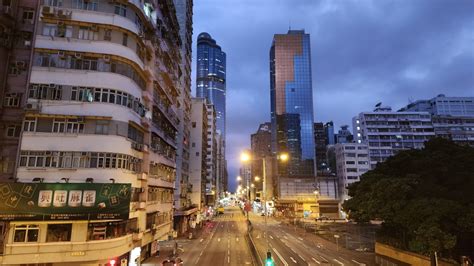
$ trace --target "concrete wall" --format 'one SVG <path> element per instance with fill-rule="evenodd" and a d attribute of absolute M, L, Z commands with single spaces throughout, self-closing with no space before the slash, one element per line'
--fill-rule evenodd
<path fill-rule="evenodd" d="M 394 247 L 376 242 L 375 247 L 375 251 L 377 259 L 377 265 L 403 265 L 430 266 L 431 264 L 429 258 L 421 255 L 406 251 L 395 248 Z M 447 262 L 438 261 L 438 266 L 450 266 L 455 265 Z M 385 259 L 384 257 L 387 257 L 391 259 Z"/>

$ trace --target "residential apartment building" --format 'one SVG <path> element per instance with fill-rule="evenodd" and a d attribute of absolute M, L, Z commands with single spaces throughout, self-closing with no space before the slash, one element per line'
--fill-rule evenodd
<path fill-rule="evenodd" d="M 369 152 L 367 144 L 359 143 L 339 143 L 335 145 L 337 173 L 339 184 L 339 189 L 341 200 L 348 199 L 348 195 L 347 190 L 348 185 L 355 182 L 360 181 L 360 176 L 370 170 Z"/>
<path fill-rule="evenodd" d="M 204 98 L 192 98 L 191 117 L 191 136 L 190 140 L 191 144 L 190 153 L 190 181 L 192 188 L 191 199 L 191 203 L 199 208 L 202 213 L 205 209 L 206 204 L 207 164 L 206 157 L 207 159 L 207 133 L 208 129 L 207 108 L 207 100 Z"/>
<path fill-rule="evenodd" d="M 464 116 L 435 115 L 437 116 L 432 116 L 432 121 L 434 129 L 435 135 L 447 139 L 451 140 L 458 144 L 463 145 L 468 145 L 474 148 L 474 116 L 468 117 Z"/>
<path fill-rule="evenodd" d="M 375 167 L 377 163 L 385 161 L 387 158 L 396 154 L 400 151 L 410 149 L 419 149 L 424 147 L 424 142 L 435 136 L 435 134 L 430 113 L 426 112 L 416 112 L 412 111 L 402 112 L 393 112 L 390 107 L 382 107 L 378 106 L 373 112 L 363 112 L 353 118 L 353 126 L 354 138 L 356 143 L 363 143 L 368 145 L 371 170 Z"/>
<path fill-rule="evenodd" d="M 217 168 L 218 164 L 217 162 L 218 140 L 216 128 L 216 113 L 215 106 L 209 102 L 206 106 L 207 120 L 208 125 L 206 138 L 207 142 L 206 157 L 206 205 L 214 205 L 216 199 L 218 195 L 217 192 Z"/>
<path fill-rule="evenodd" d="M 461 116 L 474 117 L 474 97 L 451 97 L 440 94 L 432 99 L 426 100 L 418 100 L 414 102 L 407 105 L 399 110 L 400 112 L 411 111 L 419 111 L 428 112 L 433 115 L 446 116 Z"/>
<path fill-rule="evenodd" d="M 128 1 L 68 0 L 20 1 L 40 3 L 38 13 L 25 15 L 26 21 L 34 19 L 35 28 L 31 44 L 33 51 L 31 70 L 23 99 L 25 118 L 17 117 L 24 125 L 19 139 L 20 149 L 15 184 L 0 184 L 10 204 L 1 205 L 0 218 L 7 221 L 3 253 L 0 257 L 1 264 L 38 264 L 61 265 L 74 263 L 84 265 L 136 264 L 157 252 L 157 241 L 167 239 L 172 234 L 173 200 L 176 171 L 177 135 L 181 121 L 176 112 L 182 107 L 178 102 L 181 92 L 178 82 L 181 72 L 181 41 L 175 7 L 172 1 Z M 25 55 L 14 60 L 26 60 L 31 57 Z"/>
<path fill-rule="evenodd" d="M 181 235 L 187 232 L 189 228 L 189 221 L 194 220 L 199 207 L 191 205 L 191 196 L 192 188 L 189 180 L 190 146 L 190 133 L 191 123 L 190 119 L 191 113 L 191 59 L 192 37 L 193 29 L 192 25 L 193 5 L 193 0 L 174 0 L 179 27 L 179 33 L 182 45 L 180 47 L 181 58 L 180 69 L 182 74 L 179 78 L 179 84 L 178 89 L 181 91 L 178 100 L 181 107 L 177 110 L 178 117 L 181 122 L 178 126 L 177 153 L 176 166 L 177 164 L 175 187 L 174 202 L 176 210 L 174 213 L 174 229 Z"/>
<path fill-rule="evenodd" d="M 39 6 L 38 2 L 33 0 L 23 0 L 19 1 L 3 1 L 0 6 L 0 182 L 13 181 L 15 174 L 15 164 L 17 159 L 20 137 L 24 115 L 24 109 L 26 105 L 27 91 L 27 86 L 32 64 L 32 57 L 35 26 L 38 14 L 37 10 Z"/>

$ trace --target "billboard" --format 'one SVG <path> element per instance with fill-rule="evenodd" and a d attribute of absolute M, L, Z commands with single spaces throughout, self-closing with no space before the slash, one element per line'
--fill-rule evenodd
<path fill-rule="evenodd" d="M 115 219 L 128 219 L 131 193 L 131 184 L 107 183 L 0 183 L 0 220 L 92 220 Z"/>

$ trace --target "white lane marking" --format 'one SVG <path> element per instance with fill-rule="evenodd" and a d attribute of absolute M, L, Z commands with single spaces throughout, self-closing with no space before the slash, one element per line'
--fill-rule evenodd
<path fill-rule="evenodd" d="M 230 256 L 228 256 L 228 260 L 227 260 L 230 265 Z"/>
<path fill-rule="evenodd" d="M 237 243 L 239 240 L 238 236 L 236 239 Z"/>
<path fill-rule="evenodd" d="M 286 236 L 283 237 L 286 239 L 288 239 L 288 237 Z"/>
<path fill-rule="evenodd" d="M 303 238 L 299 237 L 297 238 L 302 241 L 303 241 Z"/>
<path fill-rule="evenodd" d="M 220 240 L 222 239 L 218 238 L 218 242 L 220 242 Z"/>
<path fill-rule="evenodd" d="M 295 263 L 297 263 L 297 261 L 292 257 L 289 258 Z"/>
<path fill-rule="evenodd" d="M 290 249 L 293 253 L 297 253 L 294 249 L 290 247 Z M 287 244 L 287 246 L 288 246 L 288 245 Z"/>
<path fill-rule="evenodd" d="M 336 259 L 333 259 L 333 260 L 341 265 L 345 265 L 343 263 Z"/>
<path fill-rule="evenodd" d="M 298 255 L 302 260 L 306 262 L 306 260 L 300 255 Z"/>
<path fill-rule="evenodd" d="M 353 262 L 361 266 L 365 266 L 367 264 L 361 263 L 359 262 L 354 259 L 352 259 Z"/>
<path fill-rule="evenodd" d="M 279 258 L 283 263 L 285 266 L 288 266 L 288 264 L 281 255 L 274 247 L 273 249 L 275 253 L 276 253 Z"/>
<path fill-rule="evenodd" d="M 200 239 L 200 242 L 203 242 L 204 240 L 205 239 Z"/>
<path fill-rule="evenodd" d="M 201 250 L 200 256 L 202 256 L 204 249 L 202 252 Z"/>
<path fill-rule="evenodd" d="M 230 257 L 230 250 L 228 250 L 228 254 Z"/>
<path fill-rule="evenodd" d="M 274 238 L 270 235 L 269 237 L 272 239 Z"/>
<path fill-rule="evenodd" d="M 321 264 L 321 262 L 312 257 L 312 260 L 319 264 Z"/>
<path fill-rule="evenodd" d="M 322 255 L 318 255 L 326 262 L 330 261 L 329 260 L 323 256 Z"/>

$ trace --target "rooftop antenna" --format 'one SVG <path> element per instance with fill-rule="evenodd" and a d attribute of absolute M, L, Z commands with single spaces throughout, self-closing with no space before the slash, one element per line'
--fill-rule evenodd
<path fill-rule="evenodd" d="M 289 31 L 291 31 L 291 18 L 289 21 Z"/>

